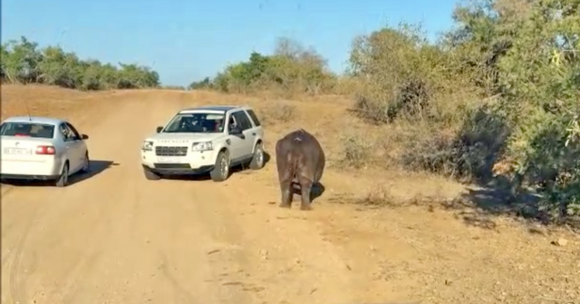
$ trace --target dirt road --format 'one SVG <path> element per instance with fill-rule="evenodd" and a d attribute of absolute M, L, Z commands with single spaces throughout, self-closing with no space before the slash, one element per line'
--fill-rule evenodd
<path fill-rule="evenodd" d="M 560 235 L 549 232 L 530 234 L 527 228 L 505 219 L 497 219 L 492 230 L 465 226 L 456 213 L 438 208 L 428 209 L 421 206 L 394 206 L 388 209 L 371 209 L 361 206 L 330 204 L 336 198 L 342 198 L 349 193 L 363 195 L 374 183 L 391 184 L 391 194 L 454 192 L 462 186 L 431 178 L 406 176 L 390 177 L 355 172 L 343 173 L 330 167 L 322 179 L 327 191 L 315 204 L 313 212 L 279 209 L 275 203 L 279 198 L 273 159 L 262 170 L 236 172 L 226 182 L 217 183 L 207 180 L 144 180 L 139 161 L 139 148 L 144 137 L 169 118 L 180 108 L 211 101 L 190 93 L 156 91 L 71 96 L 78 109 L 71 120 L 82 132 L 91 135 L 88 144 L 93 162 L 92 173 L 64 189 L 34 186 L 2 186 L 2 303 L 162 303 L 289 303 L 341 304 L 346 303 L 486 303 L 571 303 L 580 297 L 580 242 L 573 236 L 565 235 L 569 244 L 560 247 L 549 244 Z M 268 127 L 265 138 L 271 142 L 282 132 L 299 124 L 320 133 L 331 123 L 341 123 L 340 110 L 323 105 L 308 104 L 292 123 Z M 321 137 L 332 158 L 336 150 L 331 147 L 333 133 Z M 67 117 L 65 106 L 58 116 Z M 95 99 L 89 104 L 80 102 L 88 98 Z M 17 94 L 31 92 L 27 87 Z"/>
<path fill-rule="evenodd" d="M 345 264 L 338 256 L 333 246 L 320 238 L 307 221 L 283 222 L 271 220 L 278 214 L 289 213 L 273 208 L 256 216 L 257 205 L 264 210 L 264 197 L 277 200 L 277 192 L 255 181 L 254 172 L 240 172 L 226 182 L 169 180 L 154 182 L 144 180 L 139 161 L 139 148 L 144 137 L 172 115 L 182 104 L 139 99 L 126 101 L 110 115 L 87 117 L 78 128 L 91 136 L 88 142 L 93 162 L 93 175 L 63 189 L 42 187 L 8 188 L 4 190 L 2 208 L 2 303 L 253 303 L 286 301 L 297 303 L 307 299 L 311 303 L 346 303 L 350 301 L 350 285 Z M 307 274 L 298 269 L 310 269 Z"/>

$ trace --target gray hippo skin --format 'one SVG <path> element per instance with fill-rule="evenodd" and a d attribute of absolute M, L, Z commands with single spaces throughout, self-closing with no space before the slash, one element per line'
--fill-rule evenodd
<path fill-rule="evenodd" d="M 325 167 L 325 157 L 323 149 L 315 137 L 303 129 L 299 129 L 288 134 L 276 142 L 276 160 L 282 200 L 280 207 L 290 208 L 293 192 L 293 184 L 296 183 L 300 185 L 301 191 L 301 210 L 311 210 L 311 188 L 320 181 Z"/>

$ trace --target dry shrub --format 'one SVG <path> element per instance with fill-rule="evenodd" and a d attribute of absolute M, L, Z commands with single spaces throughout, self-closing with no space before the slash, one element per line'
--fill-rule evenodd
<path fill-rule="evenodd" d="M 444 125 L 439 126 L 433 125 L 429 128 L 424 128 L 415 132 L 404 141 L 406 145 L 406 153 L 401 157 L 402 165 L 411 170 L 423 170 L 452 177 L 464 181 L 478 180 L 487 182 L 493 178 L 492 168 L 503 150 L 505 139 L 510 135 L 510 130 L 503 117 L 485 105 L 475 108 L 461 111 L 464 115 L 463 121 L 460 126 L 446 129 Z"/>
<path fill-rule="evenodd" d="M 420 193 L 418 193 L 408 198 L 402 198 L 393 194 L 392 185 L 377 184 L 370 188 L 366 195 L 352 200 L 351 203 L 359 205 L 379 207 L 389 207 L 393 208 L 411 206 L 422 206 L 431 208 L 436 204 L 441 205 L 446 203 L 448 199 L 438 196 L 425 195 Z"/>
<path fill-rule="evenodd" d="M 349 77 L 345 76 L 340 78 L 336 81 L 336 85 L 333 88 L 333 93 L 336 94 L 345 96 L 349 96 L 353 94 L 353 92 L 357 92 L 361 91 L 363 84 L 360 79 L 358 79 L 354 77 Z"/>
<path fill-rule="evenodd" d="M 283 102 L 277 102 L 272 106 L 268 107 L 260 111 L 261 116 L 264 123 L 268 124 L 278 122 L 288 122 L 294 120 L 296 117 L 296 106 Z"/>
<path fill-rule="evenodd" d="M 391 193 L 390 188 L 384 185 L 376 185 L 370 189 L 365 196 L 354 200 L 353 203 L 356 204 L 370 206 L 386 206 L 394 204 L 397 201 Z"/>
<path fill-rule="evenodd" d="M 371 160 L 374 152 L 374 144 L 370 141 L 363 135 L 352 132 L 345 133 L 341 137 L 341 141 L 343 144 L 343 149 L 341 158 L 339 162 L 341 165 L 358 169 L 363 168 L 367 166 Z"/>

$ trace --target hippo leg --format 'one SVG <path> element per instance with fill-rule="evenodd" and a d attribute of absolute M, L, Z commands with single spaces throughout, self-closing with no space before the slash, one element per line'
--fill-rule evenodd
<path fill-rule="evenodd" d="M 280 207 L 285 208 L 291 208 L 291 202 L 293 194 L 292 183 L 293 178 L 294 174 L 287 164 L 280 161 L 279 159 L 278 166 L 278 174 L 281 193 L 281 200 Z"/>
<path fill-rule="evenodd" d="M 311 191 L 313 184 L 312 180 L 309 179 L 304 177 L 300 177 L 301 195 L 301 205 L 300 209 L 303 210 L 311 210 Z"/>
<path fill-rule="evenodd" d="M 279 206 L 283 208 L 290 208 L 291 206 L 292 195 L 293 193 L 292 185 L 291 181 L 284 181 L 280 183 L 281 187 L 281 203 Z"/>

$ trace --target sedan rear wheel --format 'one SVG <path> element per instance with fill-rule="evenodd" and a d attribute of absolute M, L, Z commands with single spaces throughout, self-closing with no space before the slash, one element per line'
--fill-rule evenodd
<path fill-rule="evenodd" d="M 83 166 L 81 170 L 82 173 L 87 173 L 90 169 L 90 160 L 88 152 L 86 152 L 85 158 L 83 162 Z"/>
<path fill-rule="evenodd" d="M 68 184 L 69 169 L 69 165 L 67 161 L 63 167 L 61 174 L 56 182 L 56 187 L 66 187 Z"/>

